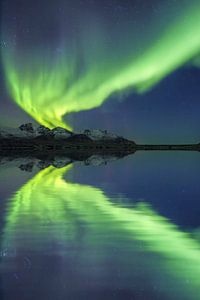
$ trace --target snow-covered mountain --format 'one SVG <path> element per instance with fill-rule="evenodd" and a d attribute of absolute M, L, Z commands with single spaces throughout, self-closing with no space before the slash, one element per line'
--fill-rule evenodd
<path fill-rule="evenodd" d="M 0 138 L 25 138 L 29 139 L 38 137 L 42 136 L 47 137 L 52 137 L 55 139 L 65 139 L 74 135 L 74 133 L 65 129 L 61 127 L 57 127 L 51 130 L 50 129 L 46 127 L 41 125 L 37 126 L 32 124 L 32 123 L 21 124 L 18 128 L 4 128 L 0 129 Z M 103 130 L 95 129 L 93 130 L 85 130 L 79 134 L 81 134 L 86 136 L 89 138 L 94 141 L 105 140 L 113 140 L 120 137 L 117 136 L 117 135 L 110 133 L 106 130 Z"/>
<path fill-rule="evenodd" d="M 31 123 L 26 123 L 28 124 L 23 124 L 17 128 L 1 128 L 0 131 L 0 138 L 25 138 L 29 139 L 41 136 L 51 136 L 57 139 L 67 138 L 71 136 L 73 133 L 63 128 L 59 127 L 55 128 L 51 130 L 48 128 L 41 125 L 40 126 L 36 126 Z"/>
<path fill-rule="evenodd" d="M 105 140 L 110 140 L 118 138 L 118 136 L 112 133 L 110 133 L 106 130 L 102 130 L 98 129 L 88 130 L 88 129 L 83 131 L 83 134 L 87 136 L 91 139 L 95 141 L 102 140 L 102 139 Z"/>

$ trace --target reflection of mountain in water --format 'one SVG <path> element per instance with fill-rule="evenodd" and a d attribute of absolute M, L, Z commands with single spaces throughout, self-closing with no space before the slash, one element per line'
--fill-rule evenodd
<path fill-rule="evenodd" d="M 65 295 L 74 296 L 85 291 L 89 292 L 101 290 L 112 291 L 113 286 L 118 286 L 120 292 L 125 289 L 131 293 L 143 287 L 143 282 L 146 278 L 145 289 L 150 282 L 149 290 L 154 284 L 165 300 L 164 294 L 169 299 L 196 299 L 200 291 L 199 281 L 200 273 L 200 244 L 187 233 L 182 232 L 168 220 L 160 216 L 144 203 L 138 204 L 131 208 L 125 207 L 111 203 L 108 197 L 99 188 L 66 182 L 63 178 L 63 174 L 70 168 L 56 169 L 49 167 L 38 174 L 20 189 L 9 202 L 7 218 L 3 233 L 3 241 L 2 248 L 16 253 L 12 259 L 5 255 L 2 259 L 2 269 L 9 267 L 9 271 L 25 281 L 32 276 L 31 280 L 27 282 L 27 289 L 32 281 L 36 286 L 40 278 L 44 281 L 44 286 L 39 289 L 48 288 L 51 292 L 51 283 L 62 289 L 64 283 L 67 287 L 63 291 Z M 9 288 L 6 283 L 6 274 L 3 278 L 3 284 Z M 49 273 L 49 267 L 53 273 Z"/>
<path fill-rule="evenodd" d="M 121 158 L 139 151 L 200 151 L 200 144 L 183 144 L 181 145 L 177 144 L 145 145 L 147 144 L 140 145 L 135 143 L 135 142 L 108 132 L 107 130 L 86 130 L 81 133 L 74 133 L 63 128 L 58 127 L 51 130 L 43 126 L 40 126 L 34 129 L 33 124 L 30 123 L 21 125 L 18 129 L 14 129 L 10 131 L 6 131 L 0 130 L 0 163 L 1 161 L 1 157 L 9 157 L 9 159 L 24 158 L 42 160 L 47 167 L 51 164 L 57 167 L 55 162 L 57 157 L 63 157 L 64 159 L 68 158 L 69 161 L 85 161 L 90 160 L 90 158 L 94 156 L 97 161 L 98 156 L 99 159 L 109 157 Z M 62 165 L 62 167 L 67 164 Z"/>

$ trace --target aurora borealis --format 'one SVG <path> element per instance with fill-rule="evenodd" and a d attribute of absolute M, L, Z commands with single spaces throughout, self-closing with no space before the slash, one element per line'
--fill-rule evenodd
<path fill-rule="evenodd" d="M 148 11 L 142 4 L 137 3 L 133 6 L 129 3 L 122 5 L 117 1 L 112 1 L 109 5 L 105 0 L 100 4 L 88 0 L 83 3 L 79 1 L 69 2 L 61 1 L 55 4 L 51 3 L 46 11 L 45 0 L 41 5 L 37 5 L 29 11 L 29 1 L 22 1 L 21 6 L 13 7 L 12 1 L 6 1 L 3 7 L 3 19 L 2 34 L 5 43 L 2 52 L 2 57 L 8 90 L 12 98 L 19 106 L 33 117 L 40 123 L 49 127 L 62 126 L 66 127 L 70 126 L 63 119 L 65 114 L 91 109 L 99 106 L 113 94 L 120 94 L 129 92 L 133 90 L 139 93 L 143 93 L 152 87 L 170 73 L 187 63 L 198 65 L 198 57 L 200 49 L 200 6 L 199 1 L 183 1 L 169 5 L 155 1 Z M 37 26 L 33 27 L 33 22 L 38 16 L 38 12 L 40 12 Z M 17 9 L 16 19 L 12 20 L 13 9 Z M 53 19 L 47 18 L 47 15 L 53 15 Z M 18 20 L 20 16 L 20 26 Z"/>

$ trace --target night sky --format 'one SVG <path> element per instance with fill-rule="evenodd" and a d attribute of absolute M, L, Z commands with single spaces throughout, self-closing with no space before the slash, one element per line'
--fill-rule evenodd
<path fill-rule="evenodd" d="M 192 142 L 199 141 L 199 83 L 200 74 L 198 56 L 200 47 L 199 34 L 200 29 L 199 1 L 135 1 L 72 1 L 29 1 L 1 1 L 2 14 L 1 39 L 1 74 L 0 78 L 1 96 L 1 126 L 18 126 L 21 122 L 36 121 L 51 127 L 60 125 L 66 127 L 71 126 L 75 129 L 94 128 L 104 128 L 135 139 L 139 142 L 184 142 Z"/>

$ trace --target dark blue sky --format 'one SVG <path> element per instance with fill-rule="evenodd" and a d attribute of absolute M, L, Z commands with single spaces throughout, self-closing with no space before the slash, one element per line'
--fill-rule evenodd
<path fill-rule="evenodd" d="M 79 114 L 74 114 L 74 126 L 79 129 L 84 128 L 105 128 L 133 139 L 139 143 L 150 143 L 167 142 L 171 143 L 180 142 L 200 142 L 200 120 L 199 116 L 200 108 L 199 96 L 200 92 L 200 69 L 187 66 L 171 74 L 148 92 L 142 95 L 133 93 L 123 97 L 123 101 L 116 101 L 115 97 L 99 108 L 89 111 L 80 112 Z"/>
<path fill-rule="evenodd" d="M 89 111 L 84 111 L 67 116 L 73 125 L 75 130 L 81 130 L 87 128 L 99 128 L 106 129 L 133 139 L 138 143 L 179 142 L 198 142 L 200 125 L 199 114 L 200 108 L 199 97 L 200 87 L 199 83 L 200 77 L 200 73 L 199 69 L 194 67 L 188 61 L 188 65 L 181 68 L 171 74 L 144 94 L 138 94 L 133 92 L 119 96 L 114 95 L 100 107 Z M 55 48 L 57 37 L 55 29 L 58 29 L 57 18 L 67 11 L 68 9 L 77 11 L 77 16 L 80 15 L 83 9 L 89 8 L 96 11 L 106 18 L 110 15 L 114 21 L 116 17 L 123 16 L 122 20 L 126 17 L 130 10 L 134 17 L 138 28 L 136 32 L 146 28 L 151 16 L 159 17 L 160 28 L 151 30 L 150 37 L 143 33 L 143 36 L 137 36 L 138 45 L 142 48 L 143 42 L 148 44 L 148 40 L 153 39 L 153 35 L 166 26 L 172 17 L 176 19 L 179 15 L 174 1 L 168 1 L 164 4 L 157 0 L 149 1 L 140 1 L 138 0 L 121 2 L 117 0 L 101 1 L 101 5 L 96 1 L 91 0 L 83 1 L 74 1 L 73 5 L 67 1 L 58 1 L 58 5 L 48 5 L 48 14 L 46 14 L 46 8 L 49 1 L 27 1 L 17 0 L 8 2 L 7 8 L 9 13 L 5 13 L 9 26 L 8 30 L 15 32 L 19 41 L 20 47 L 27 46 L 29 50 L 41 44 L 48 49 L 50 47 Z M 33 121 L 29 116 L 13 103 L 6 90 L 3 68 L 1 63 L 0 68 L 0 80 L 1 102 L 0 126 L 17 126 L 24 122 Z M 66 35 L 72 35 L 72 28 L 65 26 L 64 31 Z M 40 14 L 36 23 L 35 16 L 38 11 L 41 11 L 41 15 L 48 17 L 41 20 Z M 73 24 L 73 20 L 69 19 L 67 25 Z M 183 0 L 183 6 L 187 5 L 187 1 Z M 1 4 L 6 1 L 0 1 Z"/>

